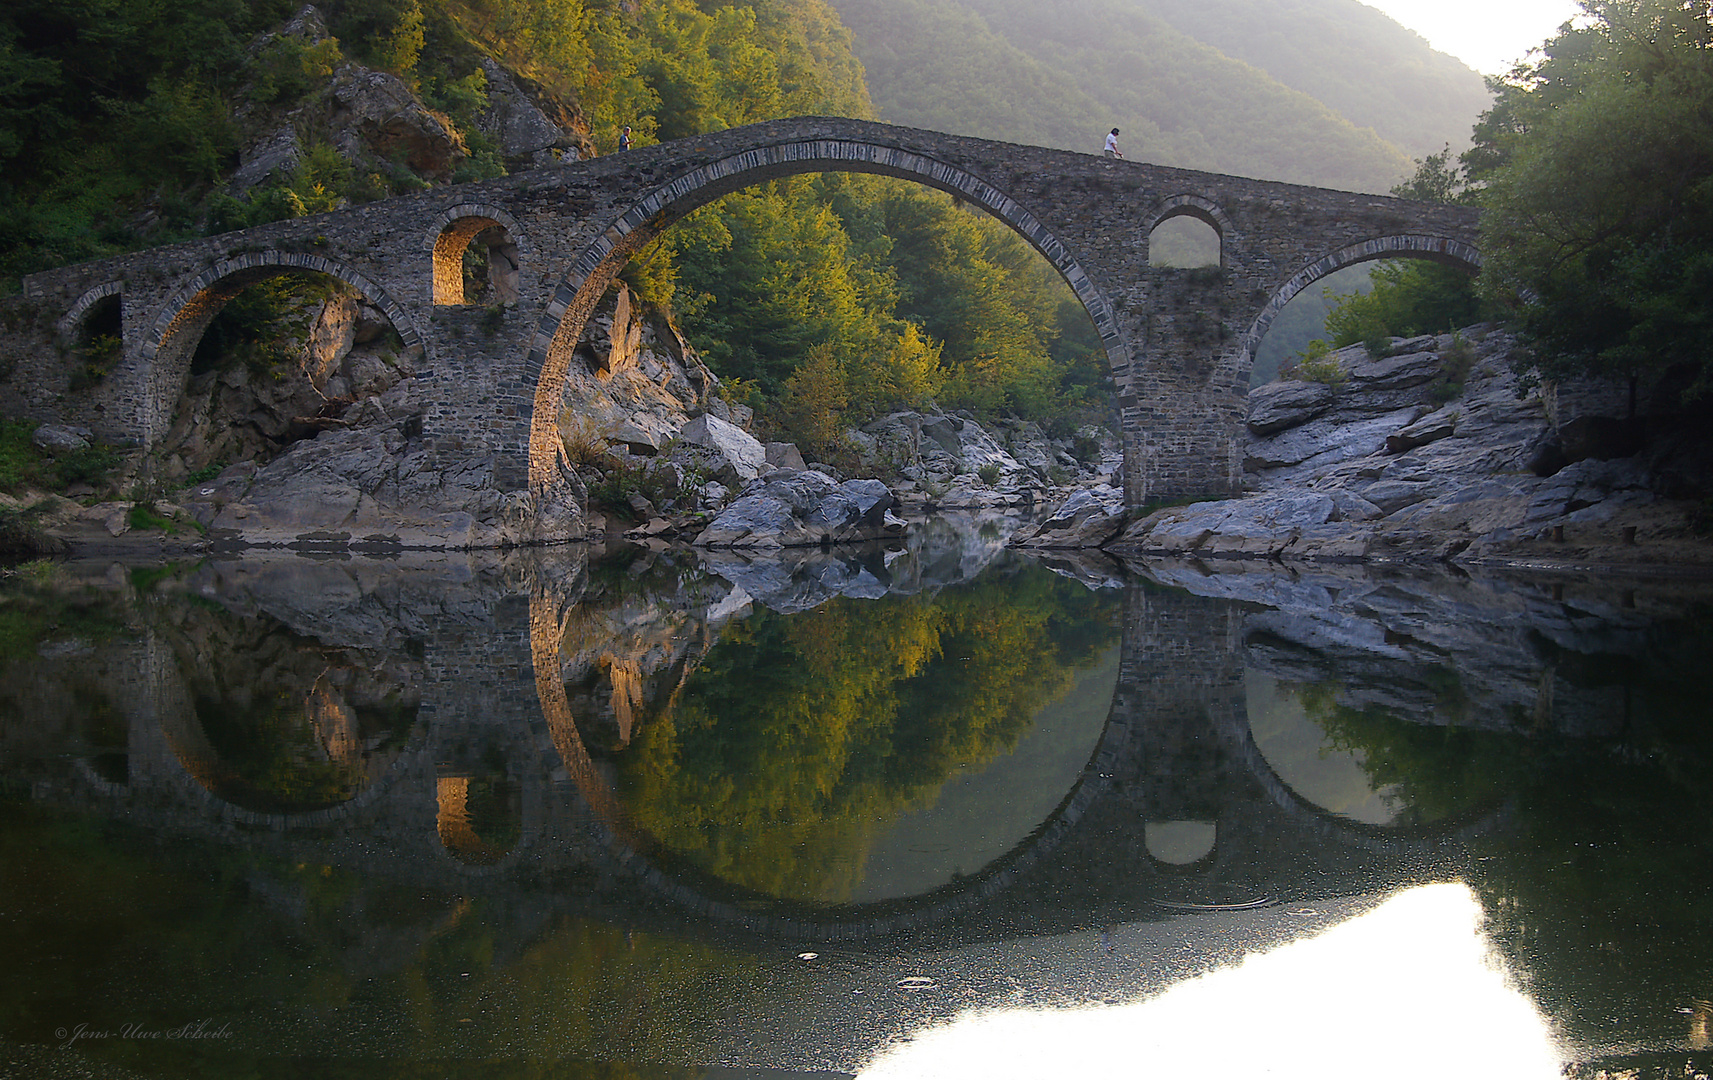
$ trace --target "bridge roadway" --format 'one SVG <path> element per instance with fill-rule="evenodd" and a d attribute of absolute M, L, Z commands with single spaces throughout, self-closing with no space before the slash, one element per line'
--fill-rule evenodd
<path fill-rule="evenodd" d="M 764 123 L 488 181 L 452 186 L 36 274 L 25 279 L 24 295 L 0 306 L 0 395 L 13 415 L 88 426 L 102 437 L 154 447 L 170 429 L 196 344 L 219 309 L 246 286 L 279 273 L 317 270 L 347 283 L 388 316 L 407 346 L 422 348 L 423 442 L 438 460 L 486 463 L 492 488 L 526 510 L 526 535 L 545 541 L 582 534 L 553 424 L 575 344 L 602 293 L 631 256 L 684 216 L 724 194 L 774 178 L 829 170 L 871 173 L 920 182 L 988 212 L 1018 232 L 1058 270 L 1089 312 L 1111 364 L 1126 449 L 1124 488 L 1132 506 L 1154 497 L 1238 491 L 1244 401 L 1255 348 L 1284 302 L 1329 272 L 1374 258 L 1419 257 L 1476 270 L 1480 263 L 1474 210 L 1199 172 L 844 119 L 810 117 Z M 94 308 L 119 297 L 123 355 L 114 370 L 92 389 L 71 391 L 76 362 L 67 355 Z M 1183 215 L 1205 221 L 1220 238 L 1220 273 L 1152 267 L 1150 237 L 1159 224 Z M 508 270 L 494 286 L 506 303 L 491 315 L 464 301 L 461 258 L 476 235 L 495 229 Z"/>

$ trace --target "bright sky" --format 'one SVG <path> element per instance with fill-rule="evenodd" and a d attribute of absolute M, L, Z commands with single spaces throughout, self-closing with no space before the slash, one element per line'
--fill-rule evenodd
<path fill-rule="evenodd" d="M 1363 0 L 1367 5 L 1383 11 L 1398 22 L 1422 35 L 1434 48 L 1458 58 L 1482 74 L 1499 74 L 1509 69 L 1512 63 L 1556 33 L 1558 26 L 1580 11 L 1574 0 Z"/>

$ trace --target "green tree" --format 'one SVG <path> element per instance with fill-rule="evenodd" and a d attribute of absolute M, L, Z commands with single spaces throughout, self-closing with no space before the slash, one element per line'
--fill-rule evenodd
<path fill-rule="evenodd" d="M 1334 305 L 1326 317 L 1325 329 L 1335 347 L 1341 347 L 1388 337 L 1447 332 L 1482 320 L 1490 312 L 1472 287 L 1470 274 L 1461 268 L 1417 260 L 1395 260 L 1378 263 L 1372 271 L 1372 291 L 1337 298 L 1328 293 L 1327 301 Z"/>
<path fill-rule="evenodd" d="M 1584 21 L 1568 25 L 1545 46 L 1541 60 L 1517 68 L 1497 85 L 1497 102 L 1476 130 L 1477 144 L 1463 159 L 1481 190 L 1485 290 L 1520 307 L 1522 332 L 1535 346 L 1535 366 L 1547 377 L 1589 375 L 1645 380 L 1679 364 L 1689 372 L 1689 394 L 1706 392 L 1713 367 L 1713 122 L 1713 17 L 1708 0 L 1583 0 Z"/>
<path fill-rule="evenodd" d="M 842 413 L 849 401 L 845 375 L 831 348 L 825 344 L 812 347 L 807 361 L 787 379 L 780 407 L 784 429 L 801 448 L 816 458 L 824 458 L 837 449 L 843 428 Z"/>
<path fill-rule="evenodd" d="M 1417 170 L 1410 178 L 1391 188 L 1391 194 L 1398 197 L 1443 204 L 1466 203 L 1471 197 L 1461 163 L 1453 163 L 1449 143 L 1440 151 L 1416 160 Z"/>

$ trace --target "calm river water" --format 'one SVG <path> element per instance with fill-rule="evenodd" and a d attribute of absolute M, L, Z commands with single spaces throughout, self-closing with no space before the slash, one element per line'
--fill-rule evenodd
<path fill-rule="evenodd" d="M 1713 1025 L 1713 583 L 1569 575 L 1503 576 L 1030 559 L 1006 550 L 998 522 L 945 522 L 921 529 L 902 549 L 796 553 L 774 559 L 641 549 L 369 558 L 290 553 L 164 566 L 76 563 L 0 579 L 0 1076 L 679 1078 L 1169 1076 L 1702 1076 Z"/>

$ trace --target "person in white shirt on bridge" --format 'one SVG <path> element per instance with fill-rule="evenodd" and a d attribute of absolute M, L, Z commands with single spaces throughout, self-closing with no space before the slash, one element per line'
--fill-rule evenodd
<path fill-rule="evenodd" d="M 1122 159 L 1124 155 L 1118 150 L 1117 138 L 1120 133 L 1120 128 L 1114 127 L 1106 137 L 1103 153 L 1105 157 Z"/>

